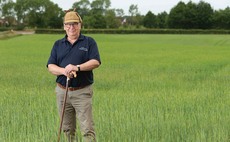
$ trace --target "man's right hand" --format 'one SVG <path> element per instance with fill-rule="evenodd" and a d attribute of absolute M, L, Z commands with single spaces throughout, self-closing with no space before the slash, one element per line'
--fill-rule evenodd
<path fill-rule="evenodd" d="M 68 75 L 67 73 L 67 77 L 70 78 L 76 78 L 77 76 L 76 72 L 75 71 L 71 71 Z"/>

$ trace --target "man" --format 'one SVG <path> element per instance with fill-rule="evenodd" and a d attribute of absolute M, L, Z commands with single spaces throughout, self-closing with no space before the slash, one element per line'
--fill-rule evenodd
<path fill-rule="evenodd" d="M 66 80 L 69 76 L 70 80 L 68 91 L 68 96 L 66 102 L 66 107 L 64 112 L 63 125 L 62 129 L 67 137 L 69 142 L 77 141 L 77 136 L 75 136 L 76 128 L 76 119 L 78 119 L 83 136 L 85 141 L 96 141 L 96 137 L 95 133 L 93 120 L 92 115 L 92 101 L 93 91 L 92 85 L 94 81 L 93 78 L 93 74 L 92 70 L 100 66 L 101 62 L 99 53 L 97 45 L 93 38 L 82 35 L 80 31 L 81 31 L 82 20 L 80 16 L 77 12 L 72 11 L 68 11 L 65 15 L 64 20 L 64 29 L 66 33 L 65 37 L 55 42 L 51 51 L 51 53 L 47 64 L 48 70 L 51 74 L 58 76 L 56 80 L 57 85 L 55 89 L 57 98 L 57 103 L 60 117 L 62 109 L 66 86 Z M 77 72 L 77 76 L 75 79 L 73 76 L 73 72 Z"/>

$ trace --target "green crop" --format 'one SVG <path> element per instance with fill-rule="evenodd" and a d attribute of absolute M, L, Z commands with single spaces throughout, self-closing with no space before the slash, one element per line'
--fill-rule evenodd
<path fill-rule="evenodd" d="M 93 109 L 97 140 L 101 142 L 197 142 L 229 141 L 230 123 L 230 86 L 230 35 L 114 35 L 92 34 L 91 36 L 97 41 L 101 56 L 102 64 L 99 68 L 94 71 L 95 82 L 94 87 Z M 56 98 L 54 90 L 55 85 L 55 76 L 51 75 L 47 70 L 46 65 L 51 49 L 55 40 L 63 37 L 65 35 L 42 35 L 37 34 L 16 37 L 9 39 L 0 41 L 0 79 L 1 83 L 0 88 L 0 142 L 55 142 L 57 139 L 57 135 L 59 127 L 59 119 L 56 106 Z"/>

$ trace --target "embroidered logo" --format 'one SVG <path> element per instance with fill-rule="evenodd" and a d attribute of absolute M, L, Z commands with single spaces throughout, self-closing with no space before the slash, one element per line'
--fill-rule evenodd
<path fill-rule="evenodd" d="M 84 47 L 80 47 L 79 50 L 86 51 L 88 51 L 88 49 Z"/>

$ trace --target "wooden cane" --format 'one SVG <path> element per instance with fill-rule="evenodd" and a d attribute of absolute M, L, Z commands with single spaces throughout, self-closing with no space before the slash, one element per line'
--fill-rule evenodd
<path fill-rule="evenodd" d="M 68 88 L 70 80 L 69 76 L 68 78 L 67 76 L 66 85 L 66 89 L 64 99 L 62 110 L 61 115 L 60 125 L 58 135 L 58 141 L 57 142 L 61 141 L 60 140 L 61 131 L 63 122 L 64 114 L 66 103 L 68 92 Z M 76 79 L 77 75 L 76 72 L 71 71 L 73 72 L 69 73 L 74 76 Z"/>

